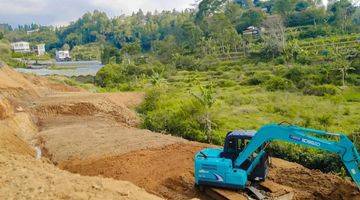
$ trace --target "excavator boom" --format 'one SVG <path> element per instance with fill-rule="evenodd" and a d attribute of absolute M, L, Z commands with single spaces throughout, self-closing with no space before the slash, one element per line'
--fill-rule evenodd
<path fill-rule="evenodd" d="M 340 134 L 329 133 L 325 131 L 318 130 L 305 128 L 291 125 L 273 124 L 268 124 L 270 125 L 263 126 L 255 135 L 250 142 L 240 154 L 237 158 L 234 163 L 234 168 L 238 167 L 253 153 L 265 143 L 273 141 L 283 141 L 293 143 L 300 145 L 324 150 L 337 154 L 341 159 L 352 178 L 360 190 L 360 172 L 359 168 L 360 160 L 359 153 L 354 145 L 346 135 Z M 322 136 L 326 136 L 337 137 L 339 140 L 330 140 L 319 138 Z"/>

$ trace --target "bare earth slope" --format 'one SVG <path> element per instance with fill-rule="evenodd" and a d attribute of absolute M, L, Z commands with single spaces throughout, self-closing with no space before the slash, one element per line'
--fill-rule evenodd
<path fill-rule="evenodd" d="M 182 199 L 197 198 L 206 199 L 206 197 L 194 188 L 193 167 L 193 157 L 196 151 L 209 145 L 191 142 L 179 138 L 139 129 L 140 119 L 132 109 L 143 100 L 143 93 L 133 93 L 94 94 L 75 88 L 51 81 L 46 78 L 20 74 L 7 67 L 1 67 L 0 73 L 0 199 L 158 199 L 147 192 L 169 199 Z M 295 193 L 295 199 L 360 199 L 360 195 L 353 183 L 331 174 L 324 174 L 318 171 L 310 170 L 296 164 L 277 159 L 273 159 L 269 180 L 274 185 L 285 188 Z M 39 158 L 39 151 L 34 150 L 41 147 L 43 159 L 35 160 L 35 155 Z"/>
<path fill-rule="evenodd" d="M 38 126 L 35 124 L 36 118 L 25 111 L 28 110 L 27 106 L 34 100 L 40 98 L 43 88 L 39 93 L 37 86 L 33 84 L 22 75 L 15 72 L 11 69 L 3 66 L 0 70 L 0 174 L 0 199 L 140 199 L 161 199 L 157 197 L 149 194 L 144 190 L 126 181 L 118 181 L 96 177 L 86 177 L 74 174 L 61 170 L 56 167 L 45 158 L 38 160 L 34 159 Z M 49 93 L 55 92 L 48 88 L 46 92 Z M 62 90 L 68 87 L 62 86 Z"/>

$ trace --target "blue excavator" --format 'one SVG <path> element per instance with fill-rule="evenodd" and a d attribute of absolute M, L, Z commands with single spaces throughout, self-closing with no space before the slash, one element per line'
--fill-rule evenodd
<path fill-rule="evenodd" d="M 318 130 L 300 127 L 288 124 L 281 123 L 279 124 L 271 124 L 263 126 L 257 131 L 233 131 L 228 133 L 225 140 L 224 148 L 206 148 L 196 153 L 195 158 L 195 185 L 201 187 L 207 186 L 234 189 L 246 189 L 253 181 L 262 181 L 266 179 L 269 169 L 269 156 L 265 149 L 271 141 L 283 141 L 314 148 L 320 149 L 334 153 L 338 155 L 355 183 L 360 189 L 360 172 L 359 168 L 360 160 L 359 154 L 355 146 L 347 136 L 340 134 L 329 133 L 325 131 Z"/>

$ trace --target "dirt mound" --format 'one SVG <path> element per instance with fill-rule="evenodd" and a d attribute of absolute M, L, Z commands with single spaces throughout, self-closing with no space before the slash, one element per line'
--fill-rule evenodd
<path fill-rule="evenodd" d="M 131 183 L 122 181 L 118 181 L 96 177 L 84 177 L 79 175 L 75 175 L 58 169 L 51 164 L 44 161 L 36 160 L 28 156 L 14 155 L 0 149 L 0 169 L 1 173 L 0 178 L 0 199 L 128 199 L 137 199 L 141 200 L 146 199 L 160 199 L 157 197 L 149 194 Z"/>
<path fill-rule="evenodd" d="M 0 91 L 2 96 L 22 96 L 26 95 L 33 96 L 39 96 L 39 94 L 35 89 L 33 84 L 29 81 L 21 74 L 6 66 L 4 66 L 0 68 Z"/>
<path fill-rule="evenodd" d="M 39 114 L 39 112 L 41 117 L 47 117 L 51 115 L 72 115 L 81 116 L 88 115 L 92 115 L 98 112 L 99 111 L 96 107 L 96 106 L 88 102 L 76 102 L 72 104 L 65 104 L 61 105 L 57 104 L 51 105 L 42 105 L 35 108 L 36 113 Z"/>
<path fill-rule="evenodd" d="M 60 168 L 83 175 L 95 176 L 99 175 L 114 178 L 120 180 L 125 180 L 130 181 L 152 193 L 159 195 L 167 199 L 187 199 L 201 196 L 197 191 L 193 189 L 194 184 L 193 175 L 193 155 L 198 151 L 207 146 L 203 144 L 186 142 L 169 145 L 165 147 L 136 151 L 120 156 L 107 157 L 99 159 L 93 159 L 83 160 L 75 159 L 60 163 Z"/>
<path fill-rule="evenodd" d="M 33 141 L 35 133 L 37 132 L 37 128 L 28 114 L 24 112 L 20 112 L 15 109 L 11 102 L 4 98 L 0 100 L 0 110 L 1 114 L 0 123 L 0 149 L 4 149 L 10 152 L 26 155 L 34 155 L 34 149 L 29 144 Z"/>
<path fill-rule="evenodd" d="M 13 115 L 14 115 L 14 110 L 12 106 L 8 100 L 4 98 L 1 98 L 0 96 L 0 120 L 4 119 Z"/>
<path fill-rule="evenodd" d="M 75 87 L 61 83 L 64 81 L 58 82 L 61 80 L 52 80 L 48 78 L 39 76 L 37 76 L 30 74 L 23 74 L 24 77 L 34 85 L 36 86 L 38 90 L 47 91 L 50 89 L 51 90 L 59 92 L 86 92 L 86 90 L 84 89 Z"/>
<path fill-rule="evenodd" d="M 80 93 L 61 93 L 41 98 L 33 103 L 36 105 L 32 108 L 34 116 L 37 116 L 44 124 L 49 117 L 55 117 L 59 118 L 61 115 L 72 116 L 97 116 L 101 118 L 108 118 L 113 119 L 123 125 L 132 127 L 137 126 L 140 122 L 139 118 L 134 111 L 129 109 L 128 105 L 136 105 L 138 100 L 130 101 L 120 100 L 126 96 L 122 95 L 100 94 Z M 129 95 L 130 97 L 133 95 Z"/>
<path fill-rule="evenodd" d="M 282 185 L 288 186 L 294 189 L 296 194 L 296 199 L 360 199 L 360 194 L 357 190 L 356 186 L 351 182 L 343 179 L 337 176 L 330 174 L 325 174 L 317 170 L 311 170 L 297 164 L 288 162 L 280 159 L 273 159 L 273 165 L 270 171 L 269 178 L 271 180 Z"/>

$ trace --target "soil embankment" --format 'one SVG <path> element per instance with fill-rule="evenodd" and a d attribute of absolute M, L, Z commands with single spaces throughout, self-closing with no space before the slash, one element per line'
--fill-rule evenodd
<path fill-rule="evenodd" d="M 159 198 L 146 192 L 168 199 L 206 198 L 194 188 L 193 167 L 193 157 L 196 151 L 209 145 L 186 141 L 180 138 L 139 129 L 140 119 L 132 109 L 143 100 L 143 93 L 133 93 L 94 94 L 40 77 L 19 74 L 7 67 L 1 67 L 0 72 L 0 162 L 0 199 L 90 199 L 156 199 Z M 294 192 L 296 199 L 360 199 L 360 195 L 353 183 L 331 174 L 324 174 L 318 171 L 310 170 L 296 164 L 277 159 L 273 159 L 269 180 L 278 186 Z M 40 146 L 45 157 L 39 160 L 34 159 L 34 146 Z"/>
<path fill-rule="evenodd" d="M 31 107 L 34 101 L 42 97 L 42 95 L 55 93 L 58 91 L 43 86 L 39 87 L 31 82 L 38 79 L 32 76 L 32 80 L 28 80 L 29 76 L 24 76 L 7 67 L 0 67 L 0 172 L 0 199 L 125 199 L 123 200 L 136 199 L 140 200 L 147 199 L 160 199 L 129 182 L 97 177 L 86 177 L 70 173 L 59 169 L 45 158 L 38 160 L 34 159 L 35 153 L 35 147 L 38 141 L 38 134 L 37 117 L 31 114 Z M 64 90 L 68 91 L 69 86 L 61 86 L 61 84 L 51 83 Z"/>

